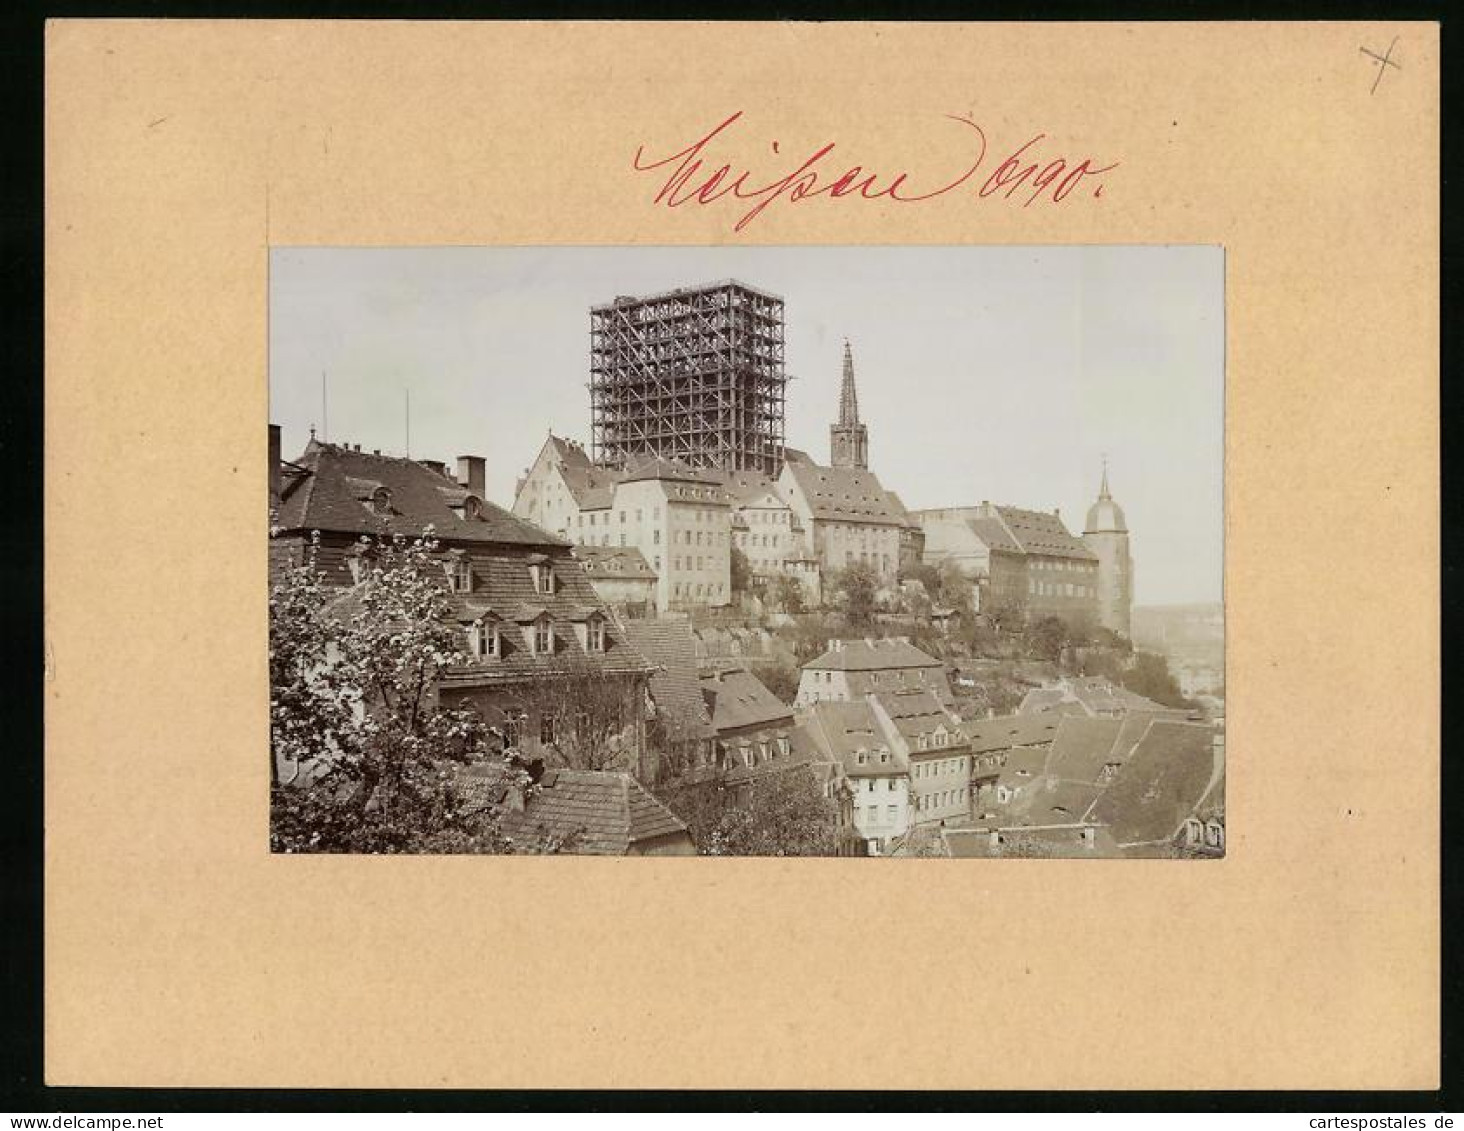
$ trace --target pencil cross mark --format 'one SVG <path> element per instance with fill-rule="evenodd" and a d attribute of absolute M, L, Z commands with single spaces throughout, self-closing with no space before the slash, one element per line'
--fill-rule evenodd
<path fill-rule="evenodd" d="M 1398 40 L 1395 36 L 1386 52 L 1381 55 L 1366 47 L 1359 47 L 1360 52 L 1377 62 L 1377 74 L 1371 89 L 1370 94 L 1375 92 L 1388 66 L 1401 70 L 1401 64 L 1393 60 L 1391 56 Z"/>

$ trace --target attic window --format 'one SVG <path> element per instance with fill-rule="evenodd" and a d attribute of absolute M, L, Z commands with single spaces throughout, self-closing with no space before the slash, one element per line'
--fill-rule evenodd
<path fill-rule="evenodd" d="M 467 593 L 472 591 L 473 585 L 473 573 L 470 561 L 460 551 L 454 554 L 449 564 L 449 589 L 455 593 Z"/>
<path fill-rule="evenodd" d="M 465 520 L 474 521 L 481 520 L 483 516 L 483 500 L 477 496 L 469 494 L 464 499 L 462 505 L 462 516 Z"/>
<path fill-rule="evenodd" d="M 547 654 L 552 652 L 554 643 L 552 623 L 545 615 L 533 623 L 532 631 L 533 649 L 536 654 Z"/>
<path fill-rule="evenodd" d="M 594 615 L 587 623 L 587 650 L 591 652 L 603 652 L 605 645 L 605 626 L 602 618 Z"/>
<path fill-rule="evenodd" d="M 865 765 L 867 760 L 866 754 L 863 751 L 856 754 L 856 763 L 859 765 Z"/>
<path fill-rule="evenodd" d="M 553 594 L 556 590 L 556 580 L 552 566 L 546 563 L 536 563 L 530 567 L 534 587 L 537 592 L 543 594 Z"/>
<path fill-rule="evenodd" d="M 373 512 L 380 515 L 388 515 L 392 513 L 390 490 L 385 487 L 377 487 L 371 495 L 371 504 Z"/>
<path fill-rule="evenodd" d="M 480 621 L 471 626 L 469 634 L 472 652 L 478 659 L 499 658 L 501 654 L 501 638 L 499 625 Z"/>

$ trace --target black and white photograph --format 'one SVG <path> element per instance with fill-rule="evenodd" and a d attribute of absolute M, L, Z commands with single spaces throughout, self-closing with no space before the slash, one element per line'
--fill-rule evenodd
<path fill-rule="evenodd" d="M 272 248 L 269 266 L 269 424 L 270 846 L 277 853 L 535 854 L 1215 860 L 1225 855 L 1224 474 L 1225 254 L 1216 246 L 504 247 Z"/>

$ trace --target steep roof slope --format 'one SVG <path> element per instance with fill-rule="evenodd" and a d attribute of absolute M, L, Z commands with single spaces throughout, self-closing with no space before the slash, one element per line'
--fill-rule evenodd
<path fill-rule="evenodd" d="M 418 535 L 429 524 L 438 538 L 450 541 L 561 547 L 568 543 L 484 499 L 478 518 L 463 518 L 451 508 L 467 496 L 466 490 L 451 478 L 410 459 L 366 453 L 312 440 L 294 466 L 301 470 L 292 476 L 275 523 L 283 530 Z M 373 507 L 373 497 L 381 487 L 389 493 L 389 513 L 378 513 Z"/>
<path fill-rule="evenodd" d="M 1213 733 L 1209 726 L 1160 719 L 1154 721 L 1105 792 L 1097 799 L 1088 816 L 1091 820 L 1111 825 L 1117 843 L 1126 844 L 1168 840 L 1203 800 L 1218 769 L 1213 746 Z"/>

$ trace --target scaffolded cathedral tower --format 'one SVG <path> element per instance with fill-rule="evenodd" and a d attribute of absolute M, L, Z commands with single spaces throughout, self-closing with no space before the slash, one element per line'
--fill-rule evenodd
<path fill-rule="evenodd" d="M 592 455 L 597 463 L 620 468 L 628 457 L 645 454 L 679 460 L 691 466 L 778 473 L 784 448 L 786 393 L 783 299 L 739 282 L 730 280 L 648 296 L 622 298 L 591 308 L 591 369 Z"/>

